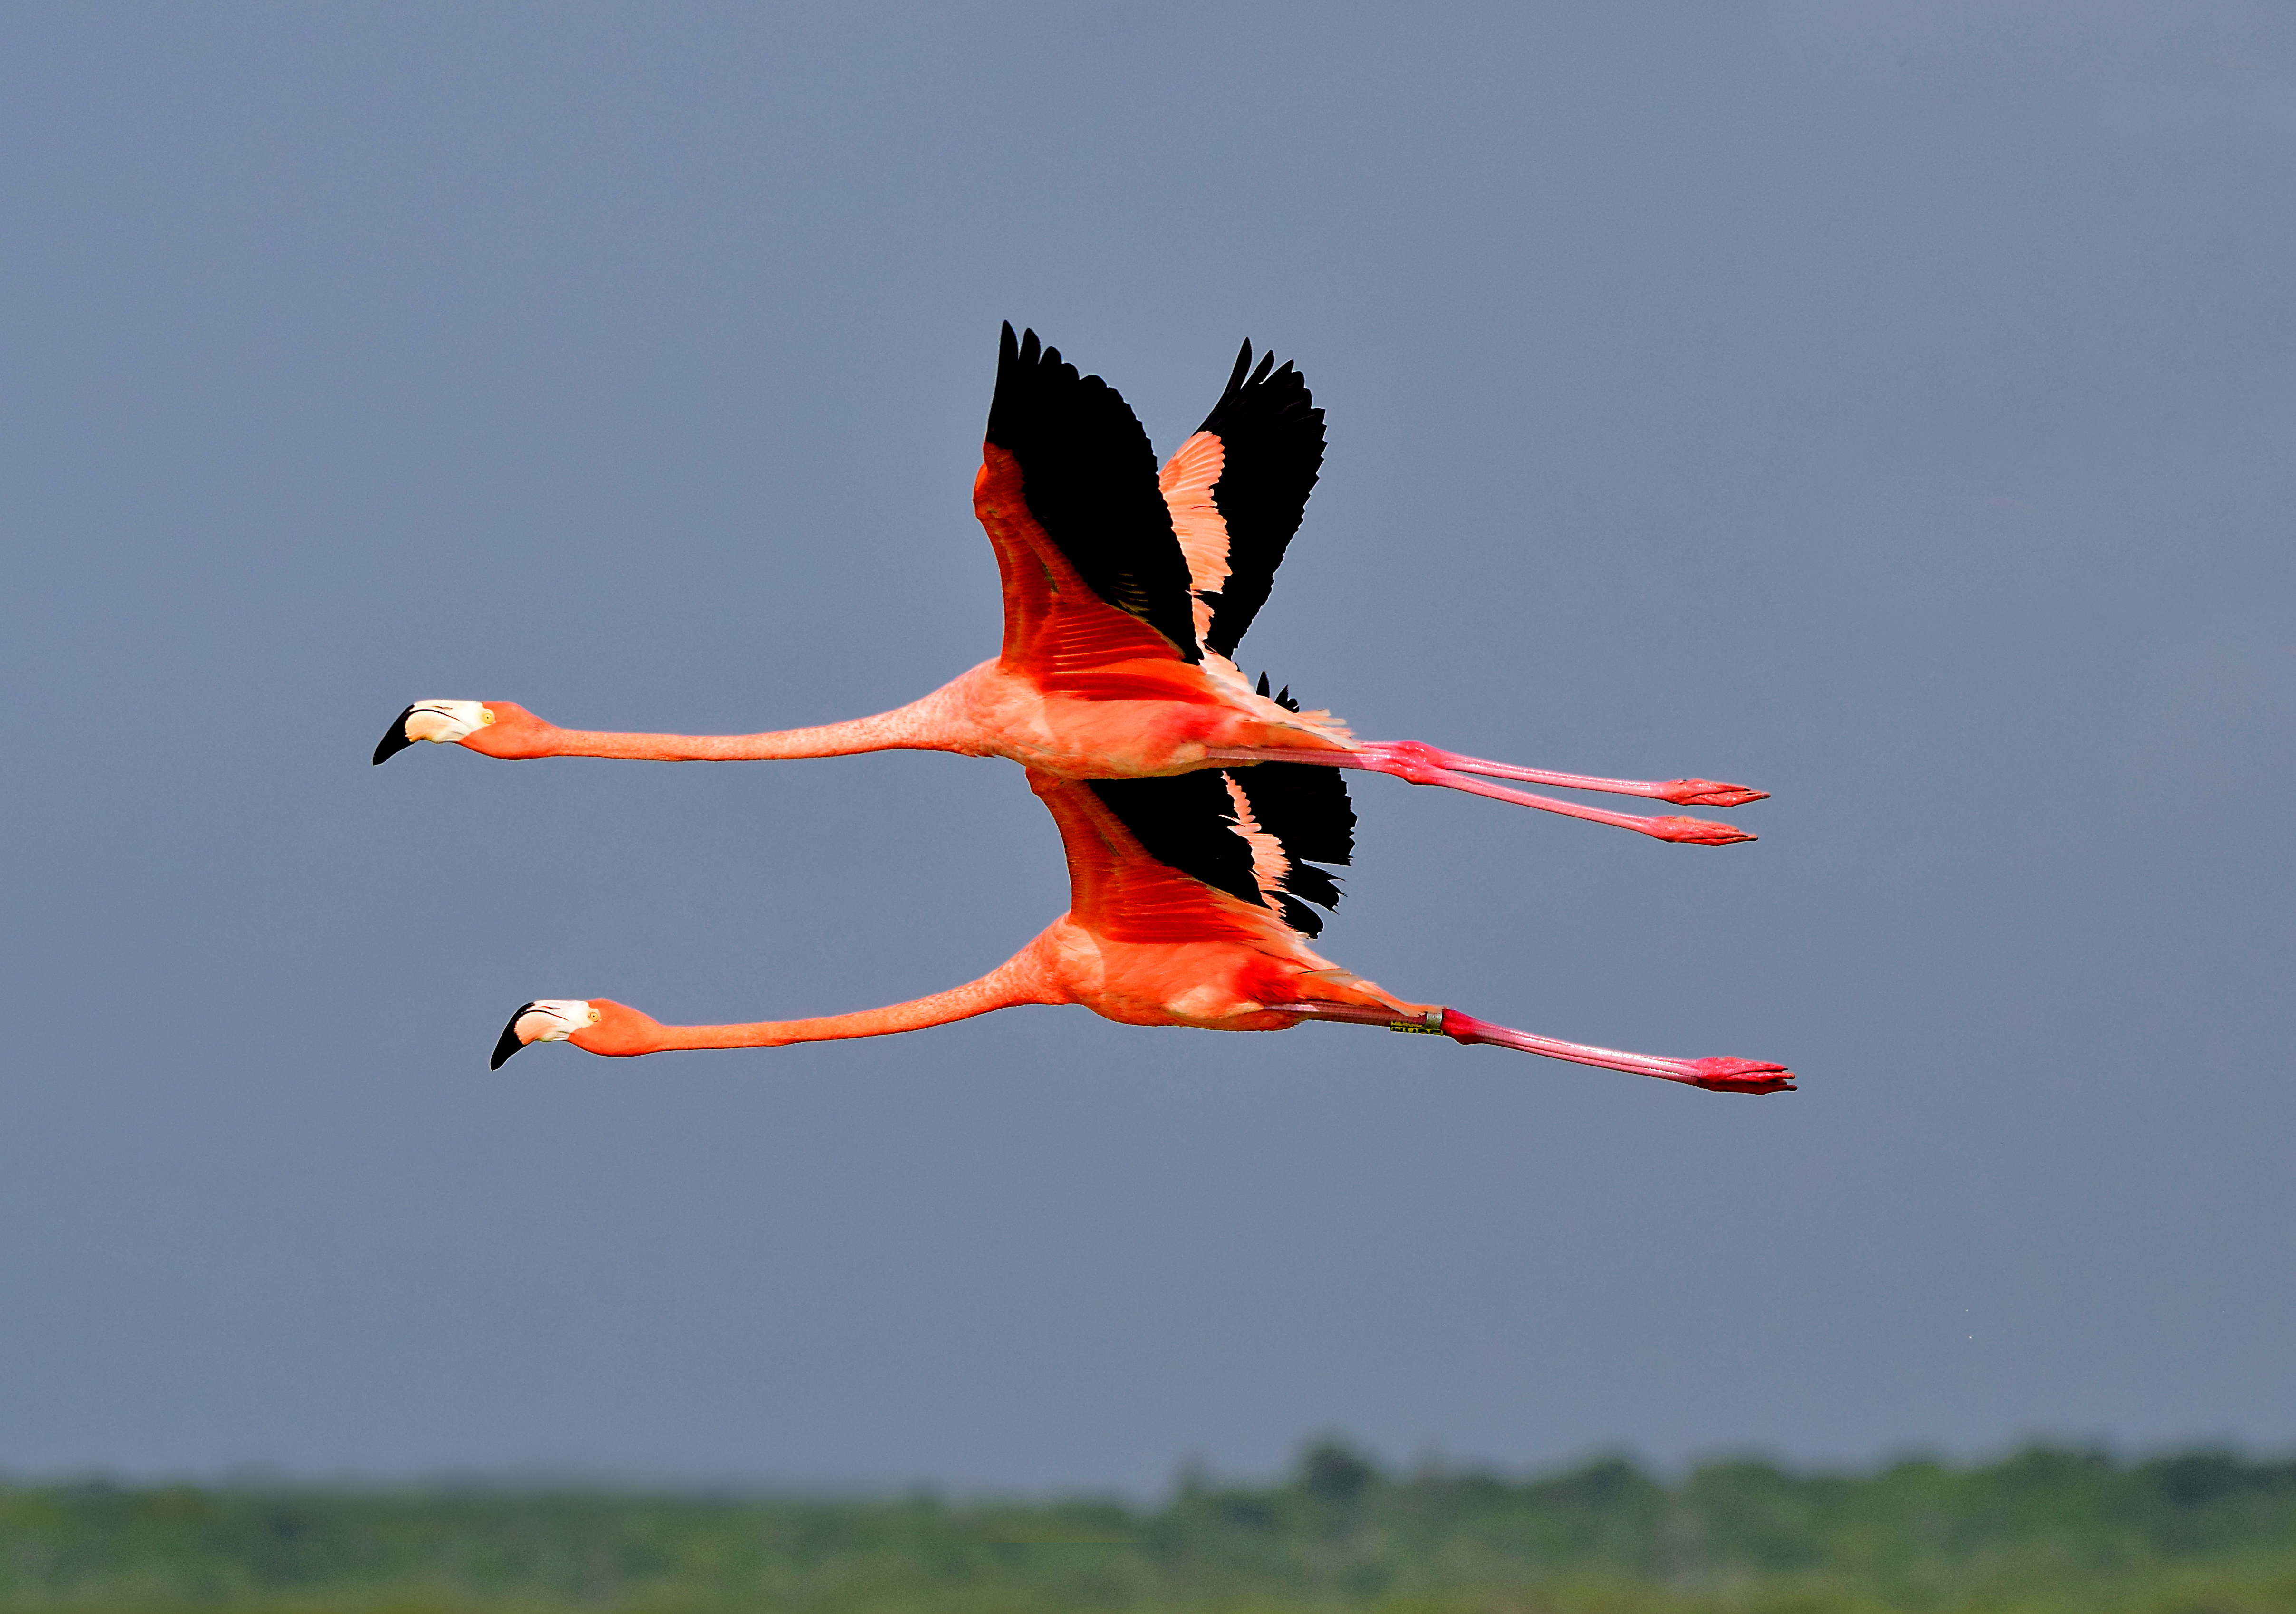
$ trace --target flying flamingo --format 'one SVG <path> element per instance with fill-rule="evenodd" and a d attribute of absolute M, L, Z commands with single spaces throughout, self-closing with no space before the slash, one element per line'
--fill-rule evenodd
<path fill-rule="evenodd" d="M 512 701 L 417 700 L 396 718 L 373 754 L 377 765 L 418 741 L 449 742 L 501 759 L 578 756 L 670 761 L 801 758 L 907 748 L 1004 758 L 1067 780 L 1132 779 L 1274 761 L 1365 770 L 1460 790 L 1689 844 L 1720 845 L 1755 838 L 1731 826 L 1678 815 L 1640 816 L 1532 794 L 1491 782 L 1505 779 L 1726 808 L 1763 799 L 1765 792 L 1703 780 L 1628 781 L 1516 766 L 1451 753 L 1418 742 L 1359 742 L 1329 713 L 1285 707 L 1247 681 L 1231 656 L 1267 594 L 1323 463 L 1324 421 L 1300 374 L 1243 345 L 1227 387 L 1202 424 L 1159 471 L 1145 433 L 1119 393 L 1006 324 L 973 504 L 998 559 L 1004 606 L 1002 652 L 915 702 L 876 716 L 813 727 L 734 737 L 562 730 Z"/>
<path fill-rule="evenodd" d="M 1071 907 L 1011 959 L 979 980 L 908 1003 L 820 1019 L 671 1027 L 611 999 L 531 1001 L 512 1014 L 491 1057 L 495 1069 L 530 1041 L 568 1041 L 594 1054 L 632 1056 L 671 1050 L 766 1046 L 882 1035 L 940 1025 L 1018 1004 L 1079 1004 L 1119 1023 L 1241 1031 L 1287 1029 L 1307 1019 L 1368 1025 L 1495 1045 L 1726 1092 L 1759 1094 L 1793 1088 L 1793 1075 L 1778 1064 L 1729 1058 L 1680 1060 L 1638 1055 L 1549 1038 L 1486 1022 L 1446 1007 L 1406 1002 L 1315 954 L 1305 943 L 1322 925 L 1307 903 L 1334 908 L 1341 894 L 1325 864 L 1349 861 L 1354 818 L 1341 778 L 1325 767 L 1281 763 L 1134 780 L 1074 782 L 1031 767 L 1029 782 L 1053 814 L 1062 838 L 1071 886 Z"/>

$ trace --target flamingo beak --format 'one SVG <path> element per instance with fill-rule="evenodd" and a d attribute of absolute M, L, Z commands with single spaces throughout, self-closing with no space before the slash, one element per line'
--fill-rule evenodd
<path fill-rule="evenodd" d="M 529 1043 L 536 1041 L 563 1041 L 599 1022 L 603 1014 L 586 1000 L 535 1000 L 523 1004 L 509 1020 L 490 1057 L 489 1070 L 499 1070 L 504 1062 Z"/>
<path fill-rule="evenodd" d="M 373 763 L 378 766 L 419 740 L 451 744 L 495 722 L 496 714 L 479 701 L 435 699 L 410 704 L 391 724 L 373 751 Z"/>
<path fill-rule="evenodd" d="M 411 703 L 391 724 L 375 748 L 373 756 L 373 763 L 378 766 L 414 742 L 406 733 L 406 722 L 414 715 L 414 708 Z"/>

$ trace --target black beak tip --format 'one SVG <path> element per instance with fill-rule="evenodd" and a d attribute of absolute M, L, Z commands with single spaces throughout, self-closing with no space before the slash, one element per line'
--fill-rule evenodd
<path fill-rule="evenodd" d="M 393 722 L 375 748 L 373 756 L 373 764 L 379 766 L 401 750 L 408 748 L 414 742 L 406 737 L 406 724 L 415 709 L 411 703 Z"/>
<path fill-rule="evenodd" d="M 489 1070 L 499 1070 L 504 1063 L 524 1045 L 517 1035 L 516 1026 L 519 1020 L 535 1005 L 529 1001 L 513 1013 L 505 1026 L 489 1060 Z"/>

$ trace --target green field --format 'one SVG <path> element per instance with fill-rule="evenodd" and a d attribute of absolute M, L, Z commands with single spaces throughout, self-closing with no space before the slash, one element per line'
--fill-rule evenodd
<path fill-rule="evenodd" d="M 1154 1509 L 1089 1500 L 1005 1502 L 493 1488 L 132 1487 L 99 1483 L 0 1486 L 0 1610 L 342 1611 L 426 1614 L 482 1610 L 794 1610 L 808 1614 L 1034 1614 L 1040 1610 L 1380 1610 L 1386 1614 L 1625 1614 L 1630 1610 L 2159 1610 L 2162 1614 L 2296 1613 L 2296 1465 L 2206 1450 L 2127 1463 L 2094 1451 L 2036 1446 L 1984 1466 L 1905 1462 L 1864 1474 L 1796 1472 L 1758 1462 L 1710 1462 L 1669 1484 L 1620 1459 L 1528 1479 L 1441 1468 L 1390 1475 L 1341 1445 L 1314 1446 L 1284 1483 L 1258 1487 L 1187 1482 Z"/>

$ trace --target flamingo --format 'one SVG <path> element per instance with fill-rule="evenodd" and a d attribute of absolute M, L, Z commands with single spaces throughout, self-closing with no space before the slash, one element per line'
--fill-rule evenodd
<path fill-rule="evenodd" d="M 449 743 L 505 760 L 572 756 L 675 761 L 805 758 L 906 748 L 1006 758 L 1061 780 L 1122 780 L 1276 762 L 1365 770 L 1455 789 L 1687 844 L 1722 845 L 1756 838 L 1731 825 L 1673 815 L 1642 816 L 1525 792 L 1496 779 L 1727 808 L 1765 798 L 1765 792 L 1701 779 L 1633 781 L 1517 766 L 1452 753 L 1419 742 L 1360 742 L 1329 711 L 1301 711 L 1249 682 L 1231 658 L 1270 588 L 1323 463 L 1324 416 L 1295 368 L 1243 346 L 1226 389 L 1202 424 L 1159 471 L 1147 436 L 1119 394 L 1006 323 L 973 504 L 998 560 L 1004 610 L 1002 651 L 920 700 L 882 714 L 824 725 L 734 737 L 563 730 L 512 701 L 416 700 L 395 719 L 373 754 L 377 765 L 417 741 Z"/>
<path fill-rule="evenodd" d="M 672 1050 L 769 1046 L 908 1032 L 1021 1004 L 1079 1004 L 1119 1023 L 1236 1031 L 1285 1030 L 1308 1020 L 1365 1025 L 1488 1045 L 1726 1092 L 1759 1094 L 1793 1088 L 1794 1076 L 1780 1064 L 1731 1058 L 1683 1060 L 1638 1055 L 1517 1031 L 1442 1006 L 1407 1002 L 1319 956 L 1306 945 L 1322 928 L 1309 904 L 1334 909 L 1341 894 L 1326 864 L 1350 861 L 1354 815 L 1340 775 L 1312 764 L 1268 763 L 1130 780 L 1071 781 L 1030 767 L 1027 778 L 1059 825 L 1071 886 L 1071 907 L 1013 957 L 979 980 L 906 1003 L 816 1019 L 670 1027 L 611 998 L 529 1001 L 510 1017 L 489 1061 L 497 1069 L 529 1042 L 566 1041 L 594 1054 L 627 1057 Z"/>

